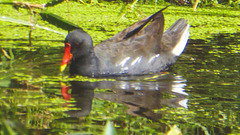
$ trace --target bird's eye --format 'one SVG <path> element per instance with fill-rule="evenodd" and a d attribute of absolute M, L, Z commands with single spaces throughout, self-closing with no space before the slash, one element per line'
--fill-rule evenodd
<path fill-rule="evenodd" d="M 79 43 L 76 43 L 74 47 L 75 48 L 77 48 L 79 45 Z"/>

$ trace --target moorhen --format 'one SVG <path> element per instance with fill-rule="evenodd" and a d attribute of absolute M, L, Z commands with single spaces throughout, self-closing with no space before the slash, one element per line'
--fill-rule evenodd
<path fill-rule="evenodd" d="M 164 32 L 164 16 L 162 12 L 165 8 L 146 18 L 135 23 L 119 33 L 109 39 L 102 42 L 94 47 L 92 39 L 89 34 L 84 31 L 79 29 L 75 30 L 68 34 L 65 40 L 65 52 L 62 63 L 61 68 L 61 73 L 70 61 L 71 59 L 70 72 L 71 75 L 75 74 L 94 77 L 104 76 L 119 75 L 138 75 L 149 74 L 159 72 L 167 69 L 173 64 L 174 64 L 177 58 L 183 51 L 187 43 L 189 36 L 189 30 L 190 26 L 185 19 L 180 19 L 173 24 L 169 29 Z"/>

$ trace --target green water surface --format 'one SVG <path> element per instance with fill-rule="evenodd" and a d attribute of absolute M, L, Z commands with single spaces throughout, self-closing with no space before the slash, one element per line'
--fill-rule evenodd
<path fill-rule="evenodd" d="M 59 73 L 63 51 L 63 42 L 66 35 L 62 35 L 36 28 L 32 31 L 32 46 L 29 46 L 29 27 L 14 23 L 0 21 L 0 46 L 9 54 L 10 58 L 6 57 L 2 51 L 0 55 L 0 134 L 102 134 L 108 120 L 114 123 L 113 126 L 118 134 L 166 134 L 170 129 L 171 125 L 176 125 L 184 135 L 202 135 L 206 134 L 217 135 L 240 135 L 240 93 L 239 89 L 240 45 L 240 10 L 229 7 L 211 7 L 199 8 L 195 11 L 186 6 L 182 7 L 173 5 L 163 12 L 165 16 L 165 30 L 180 18 L 186 18 L 191 26 L 189 42 L 184 52 L 179 58 L 172 71 L 160 74 L 128 78 L 108 78 L 98 79 L 79 76 L 75 78 L 69 77 L 68 68 L 64 74 Z M 154 13 L 169 4 L 155 6 L 151 5 L 135 5 L 134 9 L 130 9 L 122 19 L 122 4 L 89 4 L 85 5 L 71 1 L 69 3 L 65 2 L 45 10 L 60 16 L 69 21 L 80 26 L 92 36 L 95 45 L 119 32 L 131 24 Z M 29 10 L 24 9 L 14 10 L 11 5 L 0 5 L 0 15 L 26 21 L 30 20 Z M 33 18 L 35 23 L 64 33 L 68 32 L 41 20 L 36 14 Z M 65 86 L 71 86 L 68 92 L 72 98 L 65 98 L 61 92 Z"/>

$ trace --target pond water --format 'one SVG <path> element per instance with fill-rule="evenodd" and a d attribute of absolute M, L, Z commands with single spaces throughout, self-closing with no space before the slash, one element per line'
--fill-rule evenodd
<path fill-rule="evenodd" d="M 109 78 L 89 78 L 81 76 L 69 77 L 68 68 L 64 74 L 60 74 L 60 67 L 64 49 L 63 45 L 64 36 L 38 29 L 34 29 L 32 37 L 34 46 L 28 46 L 28 36 L 29 28 L 21 25 L 1 21 L 0 42 L 1 40 L 0 67 L 0 134 L 36 134 L 40 135 L 51 134 L 103 134 L 109 120 L 116 132 L 121 135 L 129 134 L 190 135 L 240 135 L 240 85 L 239 78 L 240 56 L 239 9 L 224 7 L 211 7 L 199 8 L 195 13 L 191 7 L 182 7 L 173 5 L 164 11 L 166 28 L 180 18 L 186 18 L 191 25 L 190 31 L 191 35 L 187 47 L 174 66 L 170 71 L 152 75 Z M 110 37 L 139 19 L 151 14 L 165 6 L 140 5 L 130 12 L 119 21 L 119 13 L 123 10 L 122 5 L 117 4 L 100 6 L 85 5 L 74 2 L 64 2 L 53 7 L 49 7 L 47 11 L 54 13 L 84 28 L 93 38 L 95 44 Z M 21 8 L 18 13 L 11 5 L 1 5 L 0 13 L 5 16 L 28 21 L 30 17 L 27 10 Z M 61 32 L 66 32 L 42 20 L 36 15 L 37 24 L 48 27 Z M 9 54 L 10 59 L 4 55 L 4 51 Z"/>
<path fill-rule="evenodd" d="M 13 61 L 8 60 L 2 61 L 0 99 L 1 131 L 6 134 L 16 133 L 23 134 L 63 134 L 67 133 L 92 134 L 98 134 L 102 133 L 108 120 L 112 122 L 118 134 L 165 134 L 170 130 L 181 131 L 182 134 L 194 134 L 198 135 L 211 134 L 215 135 L 240 134 L 240 114 L 239 69 L 240 65 L 239 46 L 240 33 L 226 33 L 217 35 L 207 41 L 201 40 L 190 40 L 185 51 L 178 60 L 171 71 L 152 75 L 122 77 L 85 81 L 89 78 L 79 77 L 66 80 L 67 73 L 63 76 L 59 75 L 59 67 L 61 63 L 63 48 L 59 49 L 55 48 L 39 48 L 33 51 L 24 51 L 20 49 L 15 49 L 11 51 L 16 55 Z M 175 124 L 178 128 L 170 128 Z"/>

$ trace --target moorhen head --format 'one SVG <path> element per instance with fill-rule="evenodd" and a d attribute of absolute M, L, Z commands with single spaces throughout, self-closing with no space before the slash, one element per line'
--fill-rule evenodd
<path fill-rule="evenodd" d="M 67 36 L 65 40 L 65 52 L 62 63 L 61 68 L 61 72 L 65 69 L 66 65 L 71 61 L 70 70 L 71 75 L 75 74 L 94 77 L 102 76 L 115 75 L 140 75 L 154 73 L 169 69 L 169 66 L 175 63 L 177 58 L 183 51 L 187 43 L 189 36 L 189 30 L 190 26 L 185 19 L 180 19 L 173 24 L 169 29 L 164 32 L 163 28 L 164 26 L 164 17 L 162 11 L 167 8 L 167 7 L 154 14 L 142 20 L 135 23 L 127 28 L 121 32 L 97 45 L 93 47 L 92 39 L 89 34 L 82 30 L 75 30 L 69 34 Z"/>

